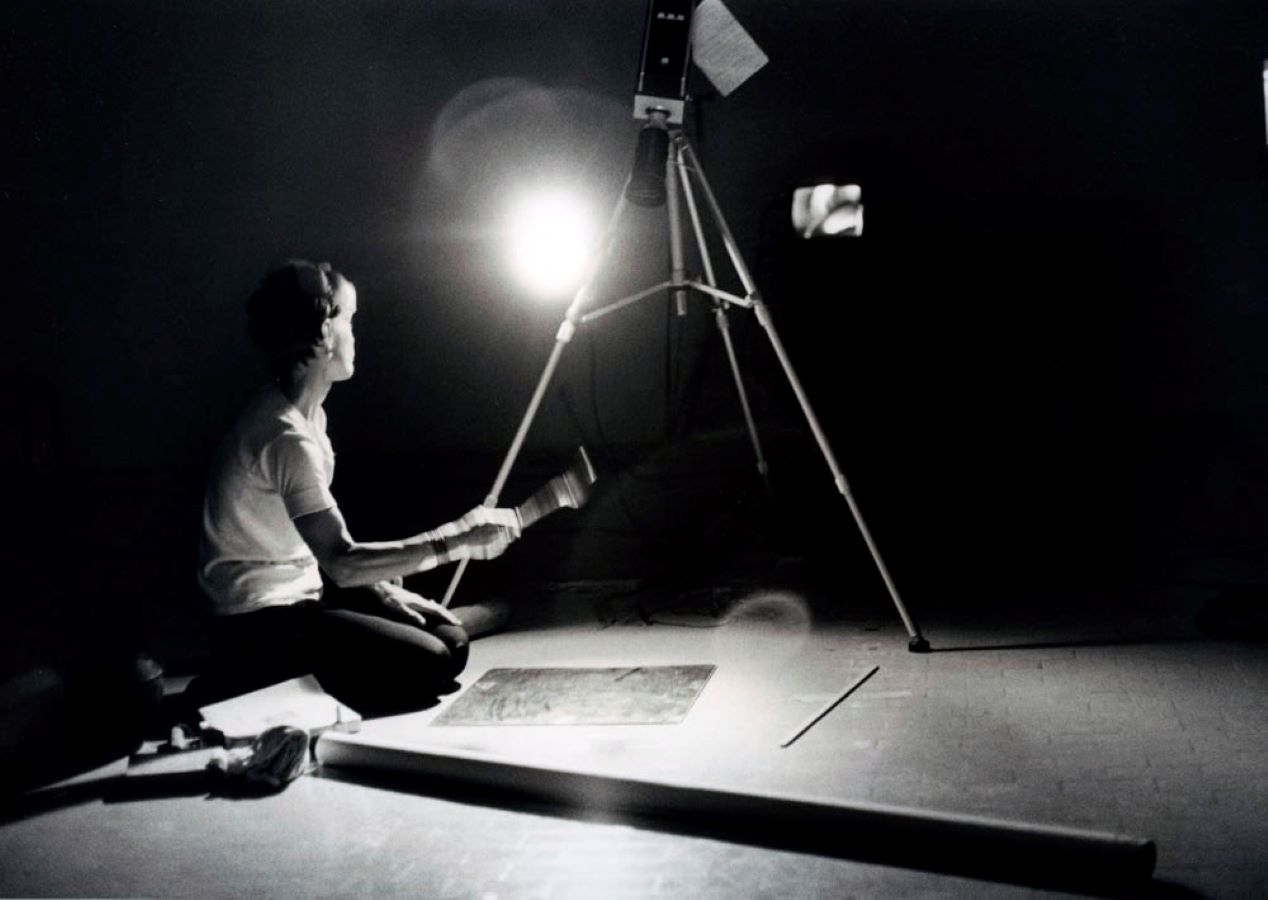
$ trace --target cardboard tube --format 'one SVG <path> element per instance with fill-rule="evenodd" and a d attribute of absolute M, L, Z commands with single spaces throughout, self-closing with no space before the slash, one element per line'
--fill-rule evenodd
<path fill-rule="evenodd" d="M 868 803 L 825 800 L 786 794 L 739 792 L 721 788 L 636 779 L 594 771 L 555 769 L 466 751 L 431 750 L 360 735 L 326 733 L 318 740 L 315 752 L 322 767 L 365 773 L 381 784 L 383 775 L 405 776 L 404 786 L 442 794 L 462 793 L 483 803 L 543 805 L 560 810 L 613 814 L 655 828 L 775 848 L 1038 886 L 1077 888 L 1134 885 L 1151 877 L 1157 855 L 1153 841 L 1125 835 Z"/>

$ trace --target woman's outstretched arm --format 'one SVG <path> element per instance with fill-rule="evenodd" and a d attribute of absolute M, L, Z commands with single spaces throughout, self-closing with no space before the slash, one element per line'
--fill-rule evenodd
<path fill-rule="evenodd" d="M 497 557 L 519 536 L 517 528 L 494 523 L 505 518 L 500 510 L 490 510 L 483 516 L 470 513 L 453 523 L 397 541 L 359 542 L 353 540 L 338 506 L 293 519 L 296 527 L 325 573 L 341 588 L 368 585 L 429 570 L 453 561 L 464 559 L 486 560 Z"/>

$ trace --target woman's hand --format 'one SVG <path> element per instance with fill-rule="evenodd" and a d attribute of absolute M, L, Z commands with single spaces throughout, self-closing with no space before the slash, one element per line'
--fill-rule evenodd
<path fill-rule="evenodd" d="M 466 558 L 476 560 L 490 560 L 500 556 L 519 535 L 518 530 L 495 525 L 478 525 L 452 538 L 445 541 L 455 558 Z"/>
<path fill-rule="evenodd" d="M 485 526 L 500 526 L 513 532 L 512 540 L 520 536 L 521 525 L 518 513 L 512 508 L 493 507 L 481 505 L 472 509 L 457 519 L 439 526 L 426 534 L 427 538 L 447 541 L 452 550 L 458 550 L 460 542 L 455 540 L 475 529 Z"/>
<path fill-rule="evenodd" d="M 379 599 L 385 617 L 426 628 L 430 624 L 429 620 L 439 619 L 444 624 L 461 625 L 460 620 L 448 609 L 436 601 L 430 600 L 399 585 L 394 580 L 379 582 L 373 585 L 373 591 Z"/>
<path fill-rule="evenodd" d="M 516 510 L 511 508 L 480 505 L 467 512 L 454 523 L 458 526 L 458 533 L 462 533 L 484 526 L 496 526 L 508 529 L 514 533 L 512 539 L 519 537 L 521 529 L 520 519 Z"/>

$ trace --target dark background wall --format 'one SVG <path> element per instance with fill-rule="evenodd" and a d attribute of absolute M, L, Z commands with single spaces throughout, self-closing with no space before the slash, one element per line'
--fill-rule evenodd
<path fill-rule="evenodd" d="M 1262 582 L 1268 550 L 1263 462 L 1268 401 L 1265 128 L 1260 72 L 1268 47 L 1262 4 L 1237 0 L 729 2 L 772 63 L 725 100 L 699 78 L 689 131 L 819 413 L 896 573 L 928 603 L 1007 584 L 1101 578 Z M 628 170 L 637 124 L 628 116 L 644 2 L 119 3 L 8 3 L 0 15 L 0 187 L 11 342 L 0 360 L 7 382 L 4 464 L 15 530 L 12 611 L 27 616 L 32 595 L 160 623 L 188 599 L 201 476 L 212 447 L 261 374 L 243 333 L 242 300 L 266 268 L 290 255 L 334 260 L 360 287 L 359 374 L 328 402 L 340 466 L 336 489 L 359 537 L 423 528 L 483 497 L 544 362 L 563 308 L 528 301 L 503 266 L 497 202 L 521 182 L 568 179 L 609 210 Z M 638 577 L 663 570 L 713 575 L 744 560 L 784 554 L 821 558 L 876 588 L 851 527 L 760 331 L 745 313 L 732 318 L 773 469 L 773 500 L 757 481 L 726 366 L 704 306 L 679 321 L 658 298 L 588 330 L 568 350 L 508 496 L 527 491 L 584 440 L 606 473 L 593 510 L 544 529 L 501 563 L 503 580 Z M 868 216 L 862 240 L 798 242 L 786 224 L 792 188 L 821 180 L 861 182 Z M 626 221 L 609 289 L 619 295 L 665 277 L 664 214 L 635 212 Z"/>

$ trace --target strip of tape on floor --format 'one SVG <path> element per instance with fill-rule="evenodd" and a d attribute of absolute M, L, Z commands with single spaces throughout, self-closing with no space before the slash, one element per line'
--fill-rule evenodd
<path fill-rule="evenodd" d="M 468 751 L 434 750 L 366 735 L 326 732 L 316 743 L 315 752 L 321 767 L 362 776 L 375 784 L 490 804 L 611 815 L 653 828 L 769 847 L 1037 886 L 1079 888 L 1138 884 L 1150 878 L 1157 858 L 1153 841 L 1126 835 L 868 803 L 828 800 L 783 794 L 733 791 L 723 788 L 646 780 L 578 769 L 551 768 Z"/>

